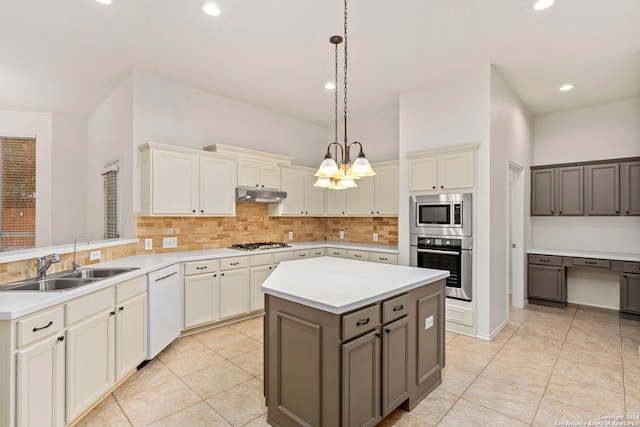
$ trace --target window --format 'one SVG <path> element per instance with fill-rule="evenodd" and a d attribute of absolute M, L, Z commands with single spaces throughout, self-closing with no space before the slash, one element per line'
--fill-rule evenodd
<path fill-rule="evenodd" d="M 104 239 L 119 238 L 118 204 L 118 177 L 119 171 L 118 162 L 115 162 L 108 165 L 103 172 L 104 204 L 104 230 L 103 235 Z"/>
<path fill-rule="evenodd" d="M 0 137 L 0 235 L 0 251 L 22 249 L 35 247 L 36 201 L 36 142 L 35 138 Z"/>

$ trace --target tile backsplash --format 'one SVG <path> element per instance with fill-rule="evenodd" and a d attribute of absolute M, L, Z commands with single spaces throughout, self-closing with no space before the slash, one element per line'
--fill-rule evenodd
<path fill-rule="evenodd" d="M 281 241 L 286 242 L 324 240 L 340 240 L 339 231 L 345 231 L 345 242 L 373 243 L 373 233 L 378 232 L 378 243 L 397 245 L 397 217 L 391 217 L 275 217 L 268 217 L 268 204 L 236 203 L 236 217 L 137 217 L 137 236 L 140 240 L 138 247 L 138 254 L 173 251 L 209 249 L 227 247 L 235 243 L 243 243 L 259 241 Z M 178 248 L 162 249 L 162 237 L 178 237 Z M 144 251 L 144 241 L 151 237 L 154 249 Z M 289 231 L 293 231 L 294 240 L 289 240 L 288 235 Z"/>

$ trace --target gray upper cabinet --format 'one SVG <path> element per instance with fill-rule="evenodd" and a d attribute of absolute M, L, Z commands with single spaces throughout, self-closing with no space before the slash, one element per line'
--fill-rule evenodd
<path fill-rule="evenodd" d="M 621 163 L 621 195 L 622 215 L 640 215 L 640 161 L 634 161 Z"/>
<path fill-rule="evenodd" d="M 584 215 L 583 194 L 583 181 L 584 166 L 572 166 L 570 167 L 556 168 L 557 194 L 557 209 L 559 215 Z"/>
<path fill-rule="evenodd" d="M 620 212 L 620 182 L 619 177 L 620 163 L 611 163 L 609 164 L 598 164 L 585 166 L 585 215 L 618 215 Z"/>
<path fill-rule="evenodd" d="M 532 188 L 531 193 L 532 197 L 531 204 L 531 215 L 536 215 L 540 216 L 549 215 L 554 215 L 555 211 L 555 169 L 552 168 L 548 169 L 544 169 L 532 170 Z"/>

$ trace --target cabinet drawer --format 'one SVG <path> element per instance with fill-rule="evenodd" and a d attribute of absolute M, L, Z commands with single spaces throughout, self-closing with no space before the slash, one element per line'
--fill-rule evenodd
<path fill-rule="evenodd" d="M 128 280 L 120 284 L 116 285 L 116 302 L 119 303 L 126 301 L 134 296 L 139 294 L 145 292 L 147 288 L 147 275 L 143 275 L 138 277 Z"/>
<path fill-rule="evenodd" d="M 343 341 L 345 341 L 374 329 L 380 325 L 380 308 L 378 305 L 374 305 L 347 315 L 343 316 L 342 323 Z"/>
<path fill-rule="evenodd" d="M 284 261 L 292 260 L 294 255 L 293 251 L 289 251 L 285 252 L 278 252 L 273 254 L 273 261 L 274 263 L 278 263 Z"/>
<path fill-rule="evenodd" d="M 296 250 L 298 251 L 294 251 L 294 259 L 301 259 L 310 257 L 310 251 L 308 250 Z"/>
<path fill-rule="evenodd" d="M 115 287 L 112 287 L 81 297 L 66 304 L 66 325 L 68 326 L 78 321 L 115 305 Z"/>
<path fill-rule="evenodd" d="M 64 328 L 64 308 L 61 306 L 55 309 L 36 314 L 27 318 L 18 321 L 16 325 L 17 327 L 17 347 L 19 348 L 60 331 Z"/>
<path fill-rule="evenodd" d="M 346 250 L 342 249 L 334 248 L 328 248 L 327 251 L 327 255 L 337 257 L 345 257 L 346 255 Z"/>
<path fill-rule="evenodd" d="M 319 248 L 315 249 L 311 249 L 310 252 L 310 256 L 312 257 L 316 257 L 325 256 L 326 254 L 326 249 L 324 248 Z"/>
<path fill-rule="evenodd" d="M 220 270 L 227 270 L 234 269 L 243 268 L 247 267 L 248 263 L 248 257 L 234 257 L 232 258 L 224 258 L 220 260 Z"/>
<path fill-rule="evenodd" d="M 404 294 L 387 301 L 383 302 L 382 306 L 383 320 L 383 324 L 399 318 L 409 313 L 409 294 Z"/>
<path fill-rule="evenodd" d="M 640 274 L 640 263 L 632 262 L 623 262 L 622 271 L 626 273 L 636 273 Z"/>
<path fill-rule="evenodd" d="M 359 260 L 367 261 L 369 257 L 369 253 L 365 251 L 353 250 L 347 250 L 347 258 Z"/>
<path fill-rule="evenodd" d="M 250 258 L 250 265 L 253 266 L 268 265 L 272 263 L 272 254 L 261 254 L 257 255 L 252 255 Z"/>
<path fill-rule="evenodd" d="M 611 264 L 610 260 L 597 259 L 583 258 L 572 258 L 572 265 L 575 266 L 600 267 L 598 268 L 610 268 Z"/>
<path fill-rule="evenodd" d="M 184 263 L 184 275 L 187 276 L 197 274 L 211 273 L 217 271 L 219 268 L 219 260 L 206 260 L 204 261 L 200 261 L 190 262 Z"/>
<path fill-rule="evenodd" d="M 562 257 L 557 256 L 535 255 L 530 254 L 528 260 L 529 264 L 551 265 L 552 266 L 562 266 Z"/>
<path fill-rule="evenodd" d="M 392 264 L 397 264 L 397 255 L 395 254 L 380 253 L 370 252 L 369 255 L 369 261 Z"/>

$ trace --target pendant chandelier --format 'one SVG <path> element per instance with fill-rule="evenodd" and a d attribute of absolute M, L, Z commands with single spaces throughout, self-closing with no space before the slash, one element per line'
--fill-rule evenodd
<path fill-rule="evenodd" d="M 361 143 L 357 141 L 349 143 L 347 133 L 347 49 L 347 0 L 344 0 L 344 38 L 338 35 L 330 37 L 330 43 L 334 45 L 335 53 L 335 94 L 334 98 L 335 114 L 334 122 L 335 128 L 334 141 L 329 144 L 323 161 L 315 175 L 318 179 L 313 186 L 340 190 L 357 186 L 355 181 L 361 177 L 373 176 L 375 173 L 365 155 Z M 338 114 L 338 47 L 344 40 L 344 141 L 342 145 L 337 142 Z M 356 160 L 352 164 L 350 156 L 350 149 L 355 143 L 360 149 Z M 333 147 L 335 160 L 331 153 Z M 340 151 L 340 157 L 337 156 Z"/>

